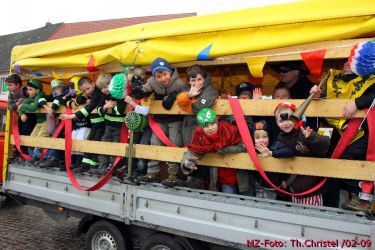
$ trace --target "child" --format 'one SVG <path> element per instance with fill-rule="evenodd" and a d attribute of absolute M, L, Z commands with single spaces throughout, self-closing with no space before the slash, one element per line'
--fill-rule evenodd
<path fill-rule="evenodd" d="M 275 87 L 273 91 L 273 96 L 272 94 L 273 99 L 291 99 L 291 96 L 290 91 L 286 84 L 282 82 L 279 82 Z"/>
<path fill-rule="evenodd" d="M 318 157 L 325 157 L 330 143 L 330 138 L 326 136 L 321 136 L 309 127 L 305 128 L 293 122 L 290 118 L 291 114 L 296 110 L 296 105 L 289 103 L 280 103 L 275 110 L 275 116 L 277 125 L 282 130 L 276 141 L 269 150 L 264 144 L 258 144 L 256 148 L 263 156 L 268 157 L 270 156 L 278 158 L 295 156 Z M 319 177 L 296 175 L 290 175 L 287 179 L 282 182 L 282 187 L 294 193 L 299 193 L 307 190 L 313 187 L 320 182 L 321 178 Z M 322 194 L 319 190 L 314 193 L 303 197 L 298 197 L 292 196 L 292 202 L 303 204 L 306 204 L 322 206 L 323 202 Z"/>
<path fill-rule="evenodd" d="M 20 114 L 20 118 L 23 122 L 27 122 L 28 117 L 25 112 L 35 112 L 42 107 L 46 108 L 46 103 L 45 95 L 42 89 L 42 84 L 37 80 L 33 79 L 27 82 L 27 90 L 29 97 L 23 101 L 18 108 L 19 116 Z M 30 136 L 35 137 L 49 137 L 49 133 L 47 127 L 46 115 L 42 113 L 36 114 L 37 122 Z M 32 164 L 39 159 L 41 153 L 39 149 L 35 148 L 29 152 L 32 157 L 33 158 L 27 162 Z"/>
<path fill-rule="evenodd" d="M 69 92 L 65 95 L 64 99 L 66 107 L 72 108 L 72 109 L 80 105 L 84 105 L 87 101 L 87 97 L 83 94 L 79 88 L 78 83 L 81 77 L 75 76 L 70 79 L 69 86 Z M 73 119 L 72 130 L 72 140 L 86 140 L 90 131 L 91 125 L 90 118 L 86 116 L 83 120 Z M 84 154 L 79 152 L 72 152 L 72 162 L 71 169 L 78 169 L 82 162 Z"/>
<path fill-rule="evenodd" d="M 142 98 L 139 104 L 136 103 L 131 96 L 125 96 L 125 102 L 133 107 L 135 112 L 144 116 L 147 116 L 149 112 L 152 97 L 146 97 Z M 142 129 L 142 131 L 134 133 L 134 144 L 150 145 L 150 138 L 152 134 L 152 129 L 148 126 Z M 136 161 L 133 174 L 134 180 L 138 181 L 141 177 L 147 173 L 147 163 L 148 163 L 146 159 L 140 159 L 136 159 Z M 138 67 L 133 71 L 135 75 L 131 75 L 131 82 L 138 82 L 134 84 L 144 84 L 144 80 L 142 72 L 143 69 Z M 119 175 L 119 178 L 123 178 L 125 167 Z M 130 94 L 133 95 L 133 93 Z M 129 78 L 129 73 L 128 76 Z"/>
<path fill-rule="evenodd" d="M 97 87 L 100 84 L 102 88 L 101 90 L 104 95 L 107 91 L 108 94 L 105 95 L 105 104 L 98 107 L 98 114 L 104 117 L 105 125 L 105 131 L 101 141 L 112 142 L 120 142 L 120 134 L 122 126 L 125 120 L 125 106 L 124 95 L 126 95 L 125 86 L 125 78 L 124 74 L 120 73 L 115 75 L 111 79 L 109 74 L 103 74 L 98 78 L 98 82 Z M 91 169 L 90 172 L 95 173 L 100 175 L 104 175 L 113 164 L 116 157 L 105 155 L 99 155 L 99 162 L 100 164 L 97 170 Z M 108 87 L 103 86 L 109 79 L 110 81 Z M 102 85 L 103 81 L 105 83 Z"/>
<path fill-rule="evenodd" d="M 8 86 L 9 95 L 8 96 L 8 109 L 12 111 L 17 111 L 18 108 L 27 97 L 22 91 L 22 79 L 16 74 L 12 74 L 5 79 L 5 81 Z M 25 115 L 27 115 L 27 119 L 24 123 L 21 119 L 18 119 L 18 126 L 20 135 L 30 135 L 36 123 L 36 119 L 35 114 L 29 113 Z M 18 157 L 19 155 L 18 151 L 14 151 L 14 158 Z M 27 147 L 22 146 L 21 149 L 23 151 L 27 151 Z M 20 158 L 19 160 L 23 161 L 23 157 L 22 160 Z"/>
<path fill-rule="evenodd" d="M 200 159 L 207 153 L 211 153 L 215 152 L 222 154 L 240 152 L 244 152 L 244 146 L 241 141 L 241 137 L 237 128 L 237 127 L 227 122 L 219 122 L 217 121 L 215 112 L 209 108 L 204 108 L 197 113 L 197 120 L 199 127 L 196 128 L 193 135 L 192 143 L 187 146 L 188 150 L 184 155 L 181 164 L 182 173 L 187 174 L 185 175 L 191 174 L 198 169 L 196 165 L 200 163 Z M 226 193 L 237 193 L 237 184 L 236 169 L 226 168 L 219 168 L 218 173 L 218 182 L 220 183 L 222 191 Z"/>
<path fill-rule="evenodd" d="M 348 62 L 345 62 L 342 70 L 330 70 L 326 90 L 326 95 L 328 99 L 346 99 L 347 103 L 344 108 L 342 117 L 336 118 L 327 118 L 327 123 L 335 129 L 332 135 L 333 141 L 338 141 L 340 136 L 346 131 L 347 126 L 358 110 L 363 110 L 371 107 L 375 97 L 375 75 L 360 76 L 353 73 L 350 68 Z M 341 179 L 334 179 L 335 183 L 337 187 L 335 191 L 338 193 L 338 189 L 342 189 L 348 191 L 350 196 L 350 201 L 342 205 L 343 209 L 368 212 L 373 191 L 367 192 L 359 187 L 359 180 Z M 360 160 L 365 160 L 368 156 L 367 151 L 369 139 L 368 119 L 365 119 L 363 123 L 339 159 Z M 322 91 L 318 86 L 314 86 L 310 92 L 320 95 Z"/>
<path fill-rule="evenodd" d="M 201 108 L 210 107 L 215 103 L 217 97 L 219 96 L 217 90 L 211 85 L 211 77 L 201 65 L 193 65 L 186 70 L 188 84 L 186 87 L 185 91 L 179 94 L 176 100 L 177 103 L 181 109 L 190 114 L 196 114 Z M 194 172 L 194 174 L 188 176 L 188 181 L 179 181 L 178 186 L 185 186 L 193 188 L 201 188 L 206 176 L 207 178 L 209 168 L 200 168 L 199 170 Z M 184 145 L 190 144 L 192 139 L 193 133 L 198 124 L 194 115 L 186 115 L 183 120 L 182 129 L 184 131 L 182 135 Z"/>
<path fill-rule="evenodd" d="M 91 112 L 99 106 L 102 106 L 104 102 L 104 97 L 100 90 L 90 78 L 86 77 L 82 77 L 78 82 L 78 85 L 83 94 L 82 96 L 82 102 L 86 103 L 89 102 L 88 104 L 78 111 L 70 115 L 66 114 L 62 114 L 61 117 L 63 119 L 77 119 L 78 121 L 82 121 L 89 117 L 91 125 L 91 129 L 87 139 L 93 141 L 100 141 L 104 133 L 105 128 L 104 123 L 104 118 L 97 114 L 91 114 Z M 87 172 L 91 168 L 97 168 L 99 164 L 97 158 L 94 154 L 89 154 L 85 154 L 80 167 L 74 170 L 75 173 L 82 173 Z"/>
<path fill-rule="evenodd" d="M 254 184 L 256 181 L 256 177 L 257 173 L 253 171 L 245 170 L 237 170 L 237 176 L 239 193 L 243 195 L 254 196 L 255 194 Z M 249 99 L 258 98 L 258 94 L 260 99 L 262 94 L 260 88 L 255 88 L 251 83 L 247 82 L 242 82 L 236 85 L 235 91 L 236 95 L 239 99 Z M 252 135 L 256 127 L 253 118 L 250 116 L 245 116 L 245 120 L 249 130 Z M 233 116 L 224 116 L 223 121 L 227 121 L 235 125 L 236 123 Z"/>
<path fill-rule="evenodd" d="M 162 100 L 162 105 L 166 110 L 170 110 L 178 94 L 184 90 L 186 85 L 179 77 L 177 70 L 170 65 L 169 62 L 162 58 L 157 58 L 152 62 L 151 67 L 152 75 L 144 85 L 135 82 L 131 89 L 135 96 L 143 96 L 146 94 L 154 93 L 155 100 Z M 166 135 L 176 146 L 181 147 L 182 145 L 182 136 L 181 129 L 183 116 L 178 115 L 155 115 L 154 118 L 156 122 L 158 122 L 160 127 Z M 156 181 L 159 179 L 160 165 L 160 161 L 152 160 L 148 162 L 148 167 L 147 174 L 140 179 L 141 181 L 148 182 Z M 176 185 L 178 166 L 178 164 L 170 162 L 168 165 L 168 178 L 162 181 L 162 184 L 166 186 L 172 186 Z M 160 146 L 164 145 L 154 133 L 151 135 L 151 145 L 155 145 Z"/>
<path fill-rule="evenodd" d="M 58 79 L 52 79 L 51 84 L 52 96 L 46 96 L 46 101 L 42 101 L 41 104 L 42 106 L 46 107 L 48 115 L 47 120 L 51 118 L 52 125 L 51 129 L 47 130 L 53 134 L 56 128 L 55 113 L 62 103 L 65 92 L 65 85 L 63 81 Z M 61 151 L 53 149 L 48 149 L 44 157 L 41 161 L 36 161 L 33 166 L 38 166 L 42 168 L 58 167 L 62 170 L 66 169 L 61 163 L 60 165 L 60 160 L 64 158 L 60 155 Z M 52 101 L 51 109 L 47 107 L 47 101 Z M 64 133 L 60 132 L 61 136 Z"/>

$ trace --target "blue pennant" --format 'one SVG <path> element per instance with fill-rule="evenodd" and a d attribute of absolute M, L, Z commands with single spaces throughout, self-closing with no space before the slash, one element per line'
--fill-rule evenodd
<path fill-rule="evenodd" d="M 214 60 L 214 58 L 210 58 L 209 55 L 209 53 L 211 49 L 213 44 L 211 44 L 205 48 L 198 54 L 197 59 L 199 61 L 205 61 Z"/>

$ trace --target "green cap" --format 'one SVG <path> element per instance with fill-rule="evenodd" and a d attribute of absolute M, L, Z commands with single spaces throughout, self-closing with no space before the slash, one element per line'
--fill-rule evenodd
<path fill-rule="evenodd" d="M 41 82 L 35 79 L 30 79 L 32 80 L 29 80 L 27 85 L 31 87 L 36 88 L 42 90 L 42 84 L 40 83 Z"/>
<path fill-rule="evenodd" d="M 200 127 L 206 127 L 204 126 L 208 123 L 211 123 L 216 121 L 216 114 L 212 109 L 208 108 L 202 108 L 197 114 L 196 119 L 197 117 L 197 122 Z"/>

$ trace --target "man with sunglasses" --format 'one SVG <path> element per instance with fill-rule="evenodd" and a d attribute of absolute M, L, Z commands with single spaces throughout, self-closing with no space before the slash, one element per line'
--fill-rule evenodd
<path fill-rule="evenodd" d="M 310 73 L 308 69 L 303 65 L 305 64 L 298 62 L 293 61 L 289 62 L 286 62 L 272 68 L 280 75 L 280 81 L 286 84 L 290 91 L 292 99 L 306 99 L 309 95 L 310 90 L 313 84 L 306 76 Z"/>

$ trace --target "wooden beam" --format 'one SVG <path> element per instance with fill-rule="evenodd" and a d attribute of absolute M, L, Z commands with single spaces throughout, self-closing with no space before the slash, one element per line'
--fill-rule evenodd
<path fill-rule="evenodd" d="M 347 160 L 337 160 L 321 158 L 296 157 L 283 159 L 258 157 L 260 163 L 265 171 L 316 176 L 322 176 L 338 178 L 364 180 L 375 180 L 375 162 Z M 150 159 L 173 162 L 180 162 L 184 153 L 187 148 L 173 148 L 160 146 L 140 145 L 135 145 L 135 157 L 139 158 Z M 252 170 L 255 169 L 247 153 L 240 153 L 236 154 L 230 154 L 223 156 L 216 154 L 208 154 L 202 159 L 202 164 L 208 166 L 213 166 Z M 92 143 L 88 141 L 81 141 L 73 140 L 72 151 L 123 156 L 127 155 L 127 144 L 120 143 L 98 142 Z M 46 147 L 61 150 L 65 150 L 64 139 L 57 139 L 38 137 L 21 136 L 21 145 L 37 147 Z M 12 138 L 11 143 L 15 144 Z"/>
<path fill-rule="evenodd" d="M 207 66 L 227 65 L 236 64 L 246 64 L 246 59 L 253 57 L 267 57 L 267 62 L 276 62 L 296 60 L 302 60 L 300 53 L 302 52 L 313 51 L 317 50 L 326 49 L 325 59 L 339 59 L 348 58 L 351 50 L 355 44 L 359 42 L 363 42 L 371 40 L 371 38 L 363 38 L 359 39 L 352 39 L 329 41 L 318 42 L 306 44 L 285 47 L 281 48 L 265 50 L 232 55 L 224 56 L 216 58 L 210 61 L 194 61 L 172 64 L 176 67 L 188 67 L 194 64 L 199 64 Z"/>
<path fill-rule="evenodd" d="M 122 143 L 115 143 L 96 141 L 95 142 L 84 140 L 73 140 L 72 147 L 72 151 L 77 152 L 84 152 L 98 154 L 103 154 L 115 156 L 126 156 L 128 149 L 128 144 Z M 21 145 L 25 146 L 43 148 L 47 148 L 61 150 L 65 150 L 65 139 L 59 138 L 40 137 L 20 136 L 21 140 Z M 13 135 L 11 138 L 11 144 L 15 145 Z"/>
<path fill-rule="evenodd" d="M 307 109 L 305 115 L 313 117 L 339 117 L 342 115 L 344 107 L 350 100 L 329 100 L 326 99 L 322 100 L 313 100 Z M 243 109 L 245 115 L 266 116 L 273 116 L 275 107 L 281 102 L 290 102 L 296 104 L 298 107 L 304 100 L 292 99 L 294 100 L 240 100 L 241 105 Z M 175 103 L 171 110 L 165 110 L 162 106 L 160 101 L 153 101 L 150 110 L 150 114 L 168 114 L 173 115 L 177 114 L 182 115 L 188 114 L 184 111 L 182 111 Z M 232 115 L 232 113 L 228 100 L 217 100 L 217 101 L 213 108 L 218 115 Z M 364 111 L 358 111 L 354 117 L 359 118 L 366 116 Z M 63 107 L 58 110 L 58 112 L 63 113 L 65 112 L 65 108 Z M 41 109 L 37 112 L 43 113 L 47 112 L 43 109 Z M 84 106 L 74 108 L 74 112 L 78 110 Z"/>

